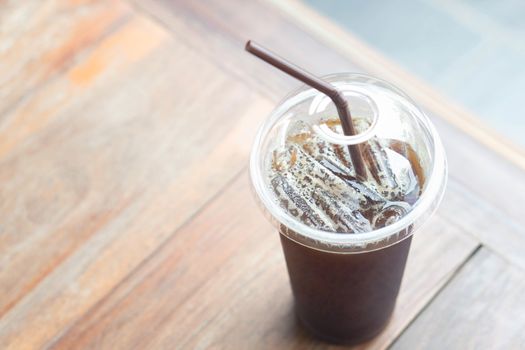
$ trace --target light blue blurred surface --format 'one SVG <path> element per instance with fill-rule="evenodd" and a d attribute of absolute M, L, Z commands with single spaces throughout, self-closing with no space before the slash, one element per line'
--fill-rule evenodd
<path fill-rule="evenodd" d="M 525 147 L 525 0 L 343 0 L 302 0 L 307 4 L 341 25 L 415 75 L 428 82 L 441 92 L 473 112 L 487 123 L 517 143 Z"/>

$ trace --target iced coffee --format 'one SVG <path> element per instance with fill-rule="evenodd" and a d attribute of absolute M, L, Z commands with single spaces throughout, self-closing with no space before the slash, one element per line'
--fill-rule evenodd
<path fill-rule="evenodd" d="M 269 218 L 278 227 L 295 300 L 295 307 L 298 318 L 305 328 L 318 336 L 333 342 L 356 343 L 373 337 L 385 327 L 392 313 L 399 290 L 413 234 L 435 209 L 441 199 L 446 181 L 446 164 L 442 147 L 436 132 L 422 111 L 404 94 L 381 80 L 357 74 L 340 74 L 324 78 L 344 93 L 353 109 L 353 123 L 360 136 L 345 137 L 335 107 L 326 96 L 306 86 L 288 96 L 277 108 L 260 130 L 251 157 L 251 174 L 256 194 Z M 348 148 L 349 144 L 358 145 L 366 171 L 366 177 L 358 176 Z"/>

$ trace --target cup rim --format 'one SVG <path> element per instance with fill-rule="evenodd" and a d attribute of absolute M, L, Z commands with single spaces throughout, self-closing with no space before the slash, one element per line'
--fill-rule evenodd
<path fill-rule="evenodd" d="M 428 133 L 433 147 L 430 151 L 434 159 L 431 172 L 427 179 L 427 186 L 410 211 L 398 221 L 385 227 L 368 232 L 356 234 L 339 233 L 317 229 L 300 222 L 285 211 L 270 197 L 269 190 L 264 184 L 262 170 L 260 166 L 261 147 L 264 140 L 264 136 L 277 121 L 284 116 L 289 108 L 319 92 L 310 87 L 305 90 L 305 85 L 300 86 L 285 97 L 271 113 L 258 130 L 250 156 L 250 177 L 255 192 L 264 206 L 277 221 L 301 236 L 324 244 L 349 247 L 365 245 L 378 242 L 400 233 L 421 217 L 424 217 L 424 213 L 432 214 L 442 200 L 447 180 L 447 170 L 445 152 L 439 136 L 435 128 L 426 115 L 406 94 L 388 82 L 369 75 L 354 73 L 336 73 L 322 77 L 327 80 L 360 78 L 372 79 L 385 85 L 411 102 L 419 113 L 418 118 Z M 401 240 L 414 232 L 409 232 L 408 234 L 398 239 Z"/>

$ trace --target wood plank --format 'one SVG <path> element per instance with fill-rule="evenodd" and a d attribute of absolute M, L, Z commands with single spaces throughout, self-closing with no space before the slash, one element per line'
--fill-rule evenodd
<path fill-rule="evenodd" d="M 132 16 L 127 23 L 97 45 L 92 52 L 54 80 L 52 85 L 35 93 L 13 120 L 38 113 L 48 103 L 52 112 L 46 123 L 34 128 L 23 141 L 11 144 L 0 164 L 0 214 L 1 230 L 0 309 L 3 316 L 0 320 L 0 344 L 14 348 L 39 348 L 58 334 L 105 295 L 242 169 L 257 125 L 272 107 L 268 101 L 253 93 L 198 55 L 189 47 L 169 37 L 163 29 L 144 17 Z M 52 98 L 57 91 L 67 93 L 66 103 L 54 105 Z"/>
<path fill-rule="evenodd" d="M 137 63 L 166 40 L 167 36 L 158 36 L 146 37 L 137 23 L 131 21 L 129 14 L 118 26 L 119 30 L 98 44 L 98 50 L 91 52 L 92 48 L 86 49 L 89 53 L 58 76 L 39 87 L 27 92 L 25 99 L 4 114 L 5 122 L 0 130 L 0 158 L 5 157 L 23 142 L 31 142 L 31 138 L 40 133 L 55 122 L 56 118 L 62 117 L 63 111 L 68 109 L 74 104 L 80 104 L 98 90 L 99 86 L 120 78 L 130 67 Z M 129 9 L 124 7 L 123 12 L 129 13 Z M 135 44 L 138 39 L 142 44 Z"/>
<path fill-rule="evenodd" d="M 0 343 L 16 348 L 45 346 L 57 342 L 57 347 L 72 334 L 100 332 L 89 325 L 89 319 L 99 320 L 98 307 L 113 315 L 116 299 L 123 299 L 124 315 L 108 319 L 107 338 L 80 340 L 90 346 L 122 344 L 111 333 L 120 329 L 132 339 L 141 334 L 140 344 L 161 344 L 171 341 L 172 318 L 181 317 L 168 301 L 184 302 L 171 280 L 160 281 L 176 268 L 172 265 L 173 255 L 167 253 L 166 267 L 151 284 L 162 289 L 164 299 L 140 299 L 143 309 L 127 306 L 127 293 L 151 295 L 149 284 L 131 275 L 113 294 L 107 294 L 146 258 L 157 261 L 151 254 L 243 167 L 257 123 L 268 113 L 276 97 L 296 83 L 280 76 L 241 51 L 240 28 L 256 28 L 255 33 L 269 32 L 252 18 L 271 19 L 275 26 L 267 40 L 278 40 L 283 49 L 290 44 L 281 34 L 289 29 L 300 40 L 301 30 L 259 4 L 250 2 L 246 7 L 259 16 L 243 18 L 229 6 L 215 15 L 215 6 L 205 9 L 206 18 L 190 17 L 179 27 L 190 28 L 172 40 L 162 29 L 147 20 L 132 16 L 114 33 L 93 47 L 88 56 L 81 57 L 43 89 L 37 89 L 29 101 L 21 101 L 8 120 L 17 121 L 26 118 L 30 123 L 12 124 L 8 130 L 13 131 L 29 126 L 22 136 L 4 144 L 0 172 L 0 212 L 1 232 L 0 251 L 2 258 L 0 273 L 0 304 L 4 316 L 0 321 Z M 211 243 L 194 242 L 190 240 L 175 243 L 179 255 L 190 247 L 199 247 L 192 261 L 212 250 L 216 260 L 199 272 L 185 262 L 182 266 L 183 282 L 189 278 L 184 269 L 195 272 L 198 281 L 181 290 L 182 295 L 196 294 L 205 297 L 213 312 L 219 312 L 213 300 L 224 300 L 214 294 L 203 294 L 198 282 L 209 278 L 213 287 L 220 283 L 209 277 L 211 269 L 223 276 L 234 269 L 238 252 L 227 250 L 222 258 Z M 301 45 L 326 49 L 310 67 L 320 66 L 323 58 L 345 67 L 352 65 L 346 60 L 307 35 Z M 280 267 L 269 259 L 270 273 L 261 271 L 262 289 L 267 288 Z M 192 43 L 207 34 L 214 47 L 213 55 Z M 256 260 L 265 261 L 267 253 L 255 249 L 250 237 L 244 237 Z M 147 317 L 152 325 L 159 324 L 159 338 L 153 338 L 157 330 L 144 331 L 134 326 L 146 323 Z M 260 304 L 257 316 L 263 319 L 272 305 Z M 212 339 L 230 339 L 221 330 L 213 329 Z M 228 330 L 232 322 L 220 312 L 218 318 Z M 230 280 L 227 290 L 230 298 L 238 287 Z M 196 227 L 212 229 L 214 222 L 198 222 Z M 281 341 L 270 332 L 262 335 L 270 342 Z M 255 64 L 266 74 L 243 78 L 254 73 Z M 249 256 L 241 258 L 248 266 L 258 266 Z M 192 303 L 183 307 L 190 314 L 198 305 Z M 460 246 L 466 256 L 474 245 Z M 289 326 L 290 311 L 280 324 Z M 44 122 L 38 121 L 42 111 L 48 111 Z M 233 205 L 228 201 L 217 216 Z M 459 255 L 452 263 L 459 263 L 465 256 Z M 247 306 L 251 299 L 249 294 L 243 299 Z M 256 325 L 248 325 L 243 330 L 256 329 Z M 262 81 L 258 76 L 277 77 Z M 230 221 L 225 228 L 231 228 L 237 221 Z M 307 55 L 295 53 L 307 62 Z M 136 316 L 138 322 L 125 325 Z M 509 179 L 520 173 L 510 171 Z M 196 338 L 184 339 L 190 345 Z M 216 97 L 221 103 L 209 104 Z M 58 102 L 48 97 L 59 95 Z M 225 243 L 233 243 L 227 234 Z M 449 277 L 442 272 L 442 282 Z M 202 325 L 203 333 L 211 330 Z M 336 65 L 324 68 L 330 72 Z M 144 273 L 142 266 L 137 275 Z"/>
<path fill-rule="evenodd" d="M 505 259 L 515 265 L 520 267 L 525 270 L 525 255 L 522 253 L 525 246 L 525 229 L 523 225 L 506 214 L 501 207 L 486 201 L 470 191 L 463 185 L 455 181 L 450 181 L 443 202 L 438 211 L 442 219 L 459 228 L 465 233 L 470 235 L 495 252 L 505 257 Z"/>
<path fill-rule="evenodd" d="M 37 94 L 14 113 L 13 120 L 21 120 L 2 130 L 2 140 L 9 139 L 9 135 L 16 134 L 19 125 L 25 125 L 30 138 L 25 142 L 2 144 L 7 155 L 0 165 L 2 222 L 3 234 L 0 238 L 1 265 L 12 267 L 0 272 L 2 291 L 0 299 L 0 314 L 5 313 L 9 307 L 50 271 L 63 257 L 64 252 L 82 243 L 82 238 L 98 227 L 87 226 L 75 235 L 71 235 L 63 226 L 79 206 L 92 201 L 99 206 L 81 208 L 89 211 L 92 221 L 102 225 L 105 218 L 117 214 L 122 207 L 111 201 L 101 205 L 96 182 L 98 169 L 86 170 L 80 156 L 85 154 L 84 161 L 94 166 L 104 161 L 104 157 L 97 153 L 97 148 L 86 147 L 90 137 L 98 133 L 89 129 L 90 124 L 100 123 L 100 128 L 105 124 L 92 116 L 100 113 L 93 107 L 80 117 L 79 108 L 84 108 L 82 90 L 76 88 L 76 82 L 65 76 Z M 102 42 L 98 50 L 88 59 L 71 68 L 71 73 L 93 66 L 93 61 L 105 67 L 93 79 L 93 83 L 84 93 L 91 97 L 100 81 L 111 82 L 115 75 L 106 73 L 116 66 L 123 68 L 120 74 L 125 74 L 127 68 L 166 40 L 167 36 L 158 36 L 156 42 L 152 40 L 138 57 L 126 50 L 125 39 L 134 37 L 138 31 L 147 30 L 147 24 L 132 20 L 113 35 Z M 63 98 L 49 103 L 50 97 L 57 94 Z M 110 191 L 111 184 L 101 183 L 98 187 L 107 186 L 104 191 Z M 67 111 L 68 104 L 80 104 L 71 111 Z M 49 249 L 43 249 L 40 245 L 49 240 Z M 113 120 L 117 123 L 126 121 L 108 117 L 107 122 Z M 49 119 L 41 112 L 49 107 Z M 20 279 L 19 269 L 26 269 L 25 275 Z M 39 250 L 38 256 L 32 257 L 34 248 Z M 111 106 L 115 112 L 118 100 Z M 69 146 L 67 152 L 63 148 L 65 144 Z M 120 57 L 115 56 L 115 52 L 120 52 Z M 63 244 L 54 245 L 55 240 Z M 63 90 L 71 93 L 60 94 Z M 96 98 L 102 100 L 100 93 Z M 35 174 L 35 167 L 40 171 Z"/>
<path fill-rule="evenodd" d="M 246 38 L 253 38 L 273 48 L 282 55 L 319 74 L 337 71 L 367 71 L 387 79 L 411 93 L 427 112 L 439 131 L 447 152 L 451 182 L 456 182 L 481 204 L 470 202 L 468 210 L 476 212 L 475 217 L 486 217 L 485 207 L 498 207 L 503 216 L 502 221 L 519 223 L 519 227 L 513 230 L 519 236 L 508 237 L 509 244 L 494 246 L 500 253 L 516 256 L 514 247 L 521 246 L 521 235 L 525 235 L 525 218 L 521 207 L 514 204 L 525 202 L 525 183 L 522 179 L 525 173 L 519 162 L 513 156 L 502 158 L 501 149 L 492 144 L 481 144 L 475 130 L 469 134 L 465 124 L 451 124 L 453 118 L 463 118 L 464 114 L 444 98 L 435 94 L 427 85 L 420 90 L 406 86 L 416 80 L 363 43 L 349 34 L 338 31 L 338 38 L 350 38 L 348 43 L 355 43 L 356 49 L 344 49 L 346 44 L 328 40 L 314 28 L 292 14 L 284 1 L 283 6 L 266 1 L 249 1 L 231 0 L 226 7 L 222 1 L 212 0 L 193 2 L 162 0 L 135 0 L 138 6 L 162 21 L 177 36 L 187 38 L 188 44 L 211 59 L 231 74 L 245 81 L 250 87 L 271 99 L 277 101 L 296 83 L 285 75 L 246 55 L 240 48 Z M 487 244 L 491 245 L 498 242 L 493 240 L 483 240 Z M 477 122 L 465 116 L 466 120 L 476 126 Z M 413 86 L 419 87 L 425 84 L 418 81 Z M 265 25 L 260 25 L 259 19 L 267 21 Z M 450 210 L 463 210 L 455 205 Z M 506 235 L 507 230 L 500 230 L 502 235 Z M 255 79 L 261 75 L 265 79 Z M 308 13 L 309 18 L 315 15 Z M 471 222 L 467 217 L 465 222 Z"/>
<path fill-rule="evenodd" d="M 465 134 L 460 130 L 451 126 L 441 118 L 433 117 L 433 121 L 440 134 L 446 150 L 450 178 L 460 184 L 469 192 L 473 194 L 481 202 L 480 206 L 491 205 L 499 208 L 504 216 L 510 220 L 517 222 L 525 229 L 525 219 L 522 208 L 515 204 L 525 202 L 525 184 L 523 180 L 525 173 L 521 168 L 503 158 L 496 152 L 481 145 L 474 139 Z M 474 204 L 474 210 L 478 206 Z"/>
<path fill-rule="evenodd" d="M 396 342 L 392 349 L 409 349 L 413 348 L 436 349 L 520 349 L 525 347 L 525 318 L 523 314 L 525 307 L 525 300 L 522 296 L 525 292 L 525 271 L 516 268 L 497 255 L 486 249 L 481 249 L 429 306 L 403 334 Z"/>
<path fill-rule="evenodd" d="M 246 172 L 215 200 L 174 235 L 167 244 L 121 284 L 112 293 L 69 329 L 52 347 L 58 349 L 68 349 L 74 346 L 84 348 L 207 348 L 212 347 L 243 348 L 304 348 L 312 345 L 317 348 L 327 347 L 325 343 L 318 342 L 298 328 L 294 321 L 290 289 L 276 229 L 270 226 L 256 206 L 249 190 L 248 177 Z M 386 330 L 368 346 L 372 348 L 385 348 L 426 304 L 477 246 L 477 242 L 436 218 L 415 236 L 397 308 L 392 321 Z"/>
<path fill-rule="evenodd" d="M 178 38 L 214 62 L 232 75 L 245 82 L 253 89 L 274 100 L 278 101 L 291 90 L 301 85 L 298 81 L 283 74 L 244 51 L 244 44 L 250 38 L 268 46 L 277 52 L 285 54 L 288 59 L 292 60 L 303 67 L 321 75 L 341 71 L 353 71 L 359 69 L 352 61 L 345 58 L 288 20 L 276 9 L 259 0 L 253 1 L 231 0 L 226 5 L 223 1 L 209 0 L 198 1 L 164 0 L 131 0 L 137 7 L 155 17 Z M 293 47 L 289 46 L 293 41 Z"/>
<path fill-rule="evenodd" d="M 130 14 L 128 8 L 118 1 L 113 0 L 107 1 L 97 0 L 93 1 L 75 2 L 61 0 L 57 1 L 27 1 L 5 2 L 0 3 L 0 41 L 2 45 L 0 49 L 0 69 L 2 73 L 0 88 L 0 96 L 2 103 L 0 110 L 0 130 L 11 121 L 7 117 L 5 112 L 14 108 L 20 102 L 29 98 L 34 90 L 40 88 L 50 82 L 59 74 L 70 67 L 82 56 L 88 53 L 89 49 L 97 42 L 120 26 Z"/>

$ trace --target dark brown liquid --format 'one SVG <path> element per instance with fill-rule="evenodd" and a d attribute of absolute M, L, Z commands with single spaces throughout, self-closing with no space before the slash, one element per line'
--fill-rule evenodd
<path fill-rule="evenodd" d="M 306 328 L 317 335 L 329 341 L 341 343 L 357 343 L 372 338 L 385 327 L 392 313 L 400 286 L 411 241 L 411 237 L 386 248 L 370 252 L 350 254 L 334 253 L 316 250 L 302 245 L 281 234 L 281 239 L 295 300 L 296 313 Z"/>

